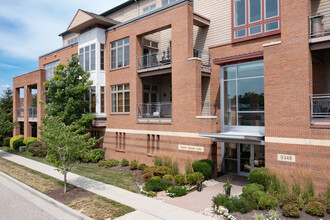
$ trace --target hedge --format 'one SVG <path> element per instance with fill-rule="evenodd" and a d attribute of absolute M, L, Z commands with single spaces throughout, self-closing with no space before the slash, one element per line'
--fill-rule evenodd
<path fill-rule="evenodd" d="M 30 141 L 31 142 L 33 142 L 37 141 L 37 138 L 36 137 L 28 137 L 24 139 L 23 142 L 25 146 L 29 146 Z"/>
<path fill-rule="evenodd" d="M 19 135 L 12 137 L 10 140 L 10 146 L 13 150 L 14 149 L 13 144 L 14 141 L 18 140 L 22 140 L 22 143 L 23 145 L 24 135 Z"/>

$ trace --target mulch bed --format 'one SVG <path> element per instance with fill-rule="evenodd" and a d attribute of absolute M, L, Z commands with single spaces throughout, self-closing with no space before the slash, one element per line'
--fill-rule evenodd
<path fill-rule="evenodd" d="M 94 195 L 94 194 L 81 188 L 77 187 L 72 187 L 74 188 L 68 188 L 66 193 L 64 193 L 64 189 L 62 188 L 55 190 L 45 192 L 46 195 L 62 203 L 66 203 L 77 199 L 80 198 L 82 198 Z"/>

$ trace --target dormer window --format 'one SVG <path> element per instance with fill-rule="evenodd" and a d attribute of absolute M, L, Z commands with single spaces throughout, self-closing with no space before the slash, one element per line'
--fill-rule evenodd
<path fill-rule="evenodd" d="M 156 4 L 153 4 L 147 7 L 143 8 L 143 14 L 149 13 L 151 11 L 156 9 Z"/>
<path fill-rule="evenodd" d="M 232 36 L 233 42 L 235 42 L 252 39 L 269 35 L 274 34 L 280 33 L 280 19 L 279 0 L 232 0 L 232 12 L 233 18 Z"/>
<path fill-rule="evenodd" d="M 162 0 L 162 6 L 164 6 L 172 3 L 178 1 L 176 0 Z"/>

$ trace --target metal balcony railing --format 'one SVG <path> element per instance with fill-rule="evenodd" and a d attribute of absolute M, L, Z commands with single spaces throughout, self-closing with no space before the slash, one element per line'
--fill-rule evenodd
<path fill-rule="evenodd" d="M 202 102 L 202 116 L 217 116 L 218 107 L 218 103 L 206 102 Z"/>
<path fill-rule="evenodd" d="M 24 118 L 24 108 L 17 108 L 16 111 L 16 117 L 17 119 L 21 119 Z"/>
<path fill-rule="evenodd" d="M 170 102 L 161 102 L 157 103 L 147 103 L 137 104 L 137 121 L 140 122 L 161 122 L 159 123 L 166 122 L 171 122 L 172 120 L 172 103 Z"/>
<path fill-rule="evenodd" d="M 310 18 L 310 38 L 315 38 L 319 37 L 326 36 L 330 35 L 330 11 L 325 11 L 327 12 L 323 12 L 313 15 L 309 16 Z"/>
<path fill-rule="evenodd" d="M 201 63 L 202 67 L 212 68 L 211 67 L 211 52 L 210 52 L 206 50 L 202 50 L 196 49 L 194 47 L 194 52 L 193 50 L 194 57 L 202 59 L 201 60 L 202 64 Z"/>
<path fill-rule="evenodd" d="M 314 124 L 320 124 L 329 123 L 330 121 L 330 94 L 321 94 L 319 95 L 312 95 L 311 98 L 311 123 Z"/>
<path fill-rule="evenodd" d="M 139 70 L 163 66 L 170 65 L 172 60 L 171 55 L 171 50 L 166 50 L 162 51 L 159 51 L 155 53 L 146 54 L 141 56 L 138 56 L 137 59 L 137 69 Z"/>
<path fill-rule="evenodd" d="M 37 108 L 35 107 L 32 107 L 28 108 L 28 118 L 31 118 L 36 119 L 37 117 Z"/>

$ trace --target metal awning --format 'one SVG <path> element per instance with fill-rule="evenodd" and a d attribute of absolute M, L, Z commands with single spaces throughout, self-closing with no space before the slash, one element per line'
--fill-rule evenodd
<path fill-rule="evenodd" d="M 263 144 L 265 134 L 260 132 L 259 133 L 253 132 L 247 132 L 231 131 L 227 131 L 229 132 L 224 132 L 212 134 L 206 134 L 200 133 L 199 135 L 203 137 L 206 137 L 213 138 L 213 141 L 218 142 L 226 142 L 245 143 L 256 143 Z"/>

